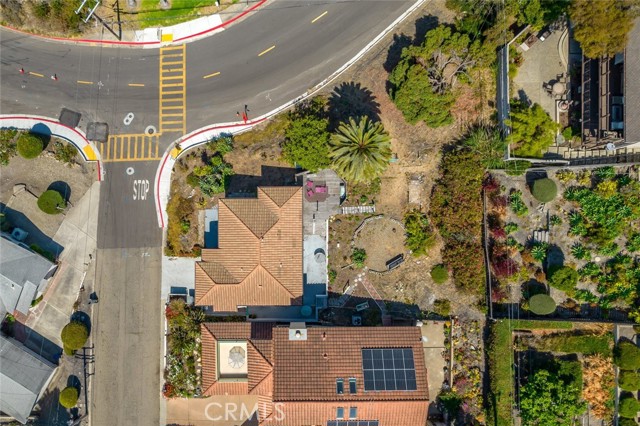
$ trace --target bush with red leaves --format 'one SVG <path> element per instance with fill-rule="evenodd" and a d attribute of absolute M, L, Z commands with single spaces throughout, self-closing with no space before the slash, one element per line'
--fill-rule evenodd
<path fill-rule="evenodd" d="M 503 278 L 508 278 L 510 277 L 519 271 L 519 266 L 517 262 L 510 258 L 505 256 L 501 256 L 492 260 L 492 268 L 496 277 L 500 279 Z"/>

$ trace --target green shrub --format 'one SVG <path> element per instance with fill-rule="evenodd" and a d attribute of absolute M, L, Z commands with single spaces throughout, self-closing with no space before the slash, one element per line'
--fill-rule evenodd
<path fill-rule="evenodd" d="M 528 209 L 522 199 L 522 193 L 519 191 L 515 191 L 510 194 L 509 202 L 510 206 L 514 213 L 518 216 L 524 216 L 528 214 Z"/>
<path fill-rule="evenodd" d="M 618 382 L 621 389 L 628 391 L 636 391 L 640 389 L 640 375 L 637 371 L 623 370 L 620 373 Z"/>
<path fill-rule="evenodd" d="M 200 183 L 200 179 L 194 172 L 190 173 L 186 176 L 186 183 L 193 188 L 195 188 L 199 187 Z"/>
<path fill-rule="evenodd" d="M 71 321 L 62 329 L 61 338 L 66 353 L 73 352 L 83 347 L 87 340 L 88 336 L 88 330 L 84 323 L 77 321 Z"/>
<path fill-rule="evenodd" d="M 66 206 L 66 202 L 62 196 L 58 191 L 52 190 L 47 190 L 37 199 L 37 204 L 40 210 L 48 214 L 53 215 L 58 214 L 62 212 Z"/>
<path fill-rule="evenodd" d="M 638 411 L 640 411 L 640 402 L 631 394 L 626 393 L 620 399 L 619 408 L 618 412 L 621 417 L 625 418 L 629 418 L 634 419 L 637 415 Z"/>
<path fill-rule="evenodd" d="M 443 265 L 437 265 L 432 268 L 431 272 L 431 276 L 434 282 L 438 284 L 441 284 L 447 281 L 449 277 L 448 276 L 448 272 L 447 268 Z"/>
<path fill-rule="evenodd" d="M 575 243 L 571 248 L 571 252 L 573 256 L 577 259 L 582 260 L 587 260 L 591 258 L 591 254 L 588 248 L 583 245 L 584 244 L 579 243 Z"/>
<path fill-rule="evenodd" d="M 518 230 L 519 228 L 519 227 L 516 223 L 510 222 L 505 225 L 504 229 L 507 234 L 509 234 Z"/>
<path fill-rule="evenodd" d="M 537 179 L 533 184 L 532 189 L 532 194 L 539 202 L 546 203 L 551 201 L 556 198 L 557 192 L 557 187 L 556 183 L 552 180 L 548 178 L 541 179 Z"/>
<path fill-rule="evenodd" d="M 537 294 L 529 299 L 529 310 L 535 314 L 540 315 L 546 315 L 550 314 L 554 312 L 556 308 L 556 304 L 554 300 L 549 296 L 545 294 Z"/>
<path fill-rule="evenodd" d="M 54 144 L 55 151 L 54 156 L 57 160 L 71 166 L 74 162 L 78 151 L 74 145 L 69 143 L 65 144 L 57 140 Z"/>
<path fill-rule="evenodd" d="M 416 210 L 414 210 L 405 214 L 404 221 L 406 236 L 405 244 L 409 250 L 411 250 L 413 255 L 417 257 L 426 254 L 429 249 L 435 244 L 435 238 L 429 220 L 426 215 Z"/>
<path fill-rule="evenodd" d="M 550 268 L 547 274 L 548 282 L 551 286 L 567 293 L 567 295 L 571 297 L 574 293 L 578 280 L 578 274 L 576 270 L 568 266 L 555 266 Z"/>
<path fill-rule="evenodd" d="M 628 236 L 627 241 L 625 246 L 628 251 L 631 252 L 635 253 L 636 252 L 640 252 L 640 233 L 636 232 Z"/>
<path fill-rule="evenodd" d="M 551 225 L 553 226 L 557 226 L 562 224 L 562 222 L 563 222 L 561 217 L 557 215 L 552 215 L 549 220 Z"/>
<path fill-rule="evenodd" d="M 8 165 L 11 158 L 16 155 L 17 151 L 15 140 L 15 138 L 18 132 L 16 129 L 0 129 L 0 165 L 4 166 Z"/>
<path fill-rule="evenodd" d="M 632 342 L 628 340 L 620 340 L 614 348 L 613 355 L 614 355 L 613 360 L 615 365 L 624 370 L 636 370 L 640 369 L 640 349 Z"/>
<path fill-rule="evenodd" d="M 531 167 L 532 163 L 526 160 L 514 160 L 506 162 L 505 169 L 506 174 L 512 176 L 519 176 L 524 174 L 527 169 Z"/>
<path fill-rule="evenodd" d="M 450 315 L 450 301 L 445 299 L 438 299 L 434 301 L 434 305 L 433 312 L 442 317 L 446 317 Z"/>
<path fill-rule="evenodd" d="M 563 169 L 556 172 L 556 178 L 561 182 L 566 183 L 570 181 L 575 179 L 576 177 L 575 173 L 572 171 L 567 169 Z"/>
<path fill-rule="evenodd" d="M 637 422 L 634 419 L 630 418 L 624 418 L 620 417 L 618 420 L 618 426 L 638 426 Z"/>
<path fill-rule="evenodd" d="M 77 388 L 70 386 L 68 386 L 60 392 L 59 397 L 59 403 L 65 408 L 70 409 L 76 406 L 78 400 L 79 394 Z"/>
<path fill-rule="evenodd" d="M 614 179 L 616 175 L 616 172 L 613 166 L 606 166 L 604 167 L 598 168 L 594 170 L 594 175 L 600 180 Z"/>
<path fill-rule="evenodd" d="M 21 133 L 17 140 L 17 150 L 20 156 L 26 159 L 32 159 L 38 157 L 42 152 L 44 148 L 44 144 L 42 139 L 38 136 L 34 134 L 30 133 Z"/>
<path fill-rule="evenodd" d="M 337 277 L 337 272 L 335 269 L 331 269 L 328 271 L 328 275 L 329 283 L 332 284 L 334 283 Z"/>
<path fill-rule="evenodd" d="M 365 267 L 364 266 L 364 264 L 367 258 L 367 255 L 365 250 L 361 248 L 354 248 L 351 256 L 351 260 L 354 265 L 359 268 Z"/>

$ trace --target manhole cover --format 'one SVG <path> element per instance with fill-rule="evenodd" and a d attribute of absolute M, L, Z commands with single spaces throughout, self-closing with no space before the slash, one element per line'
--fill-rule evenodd
<path fill-rule="evenodd" d="M 101 143 L 107 142 L 109 134 L 109 129 L 107 123 L 90 122 L 87 127 L 87 139 L 92 141 L 103 142 Z"/>
<path fill-rule="evenodd" d="M 126 169 L 126 173 L 129 175 L 133 175 L 135 171 L 133 167 L 129 167 Z"/>
<path fill-rule="evenodd" d="M 150 125 L 145 128 L 145 133 L 148 135 L 153 135 L 157 133 L 157 129 L 154 126 Z"/>
<path fill-rule="evenodd" d="M 77 127 L 79 123 L 81 118 L 81 114 L 77 112 L 70 110 L 66 108 L 62 108 L 59 118 L 60 123 L 66 126 L 73 128 Z"/>

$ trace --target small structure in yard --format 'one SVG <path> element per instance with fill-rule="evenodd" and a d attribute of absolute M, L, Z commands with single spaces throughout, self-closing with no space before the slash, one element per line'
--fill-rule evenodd
<path fill-rule="evenodd" d="M 390 271 L 394 269 L 404 262 L 404 255 L 400 254 L 387 261 L 386 265 L 389 271 Z"/>

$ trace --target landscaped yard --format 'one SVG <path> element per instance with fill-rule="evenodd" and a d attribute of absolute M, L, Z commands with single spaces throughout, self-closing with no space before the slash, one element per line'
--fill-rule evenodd
<path fill-rule="evenodd" d="M 138 22 L 139 28 L 160 27 L 173 25 L 203 16 L 218 12 L 231 4 L 237 3 L 239 0 L 218 0 L 221 7 L 216 7 L 216 0 L 168 0 L 170 7 L 166 8 L 161 7 L 162 0 L 141 0 L 140 4 L 133 18 Z"/>
<path fill-rule="evenodd" d="M 572 415 L 581 416 L 586 412 L 585 400 L 590 404 L 592 420 L 610 420 L 613 413 L 613 374 L 612 353 L 613 341 L 610 325 L 588 324 L 573 324 L 569 322 L 549 321 L 500 320 L 492 325 L 487 353 L 489 366 L 490 391 L 487 397 L 487 413 L 489 424 L 512 425 L 512 409 L 518 406 L 524 424 L 552 425 L 571 424 Z M 572 392 L 565 395 L 578 410 L 564 408 L 566 412 L 556 412 L 545 406 L 551 394 L 539 395 L 532 399 L 534 386 L 527 383 L 544 379 L 551 383 L 564 383 L 565 388 Z M 526 417 L 534 412 L 552 414 L 551 417 L 541 417 L 537 423 Z M 550 393 L 565 391 L 548 387 Z M 546 371 L 539 376 L 539 371 Z"/>
<path fill-rule="evenodd" d="M 513 177 L 497 174 L 488 186 L 489 210 L 487 221 L 490 234 L 490 252 L 494 284 L 493 302 L 520 302 L 522 309 L 540 313 L 529 302 L 531 297 L 541 293 L 550 295 L 558 306 L 557 312 L 561 315 L 590 317 L 604 315 L 619 315 L 615 318 L 638 318 L 637 302 L 640 279 L 640 264 L 634 257 L 640 250 L 640 186 L 637 167 L 616 168 L 609 166 L 594 169 L 572 170 L 559 170 L 555 172 L 530 171 L 523 177 Z"/>

